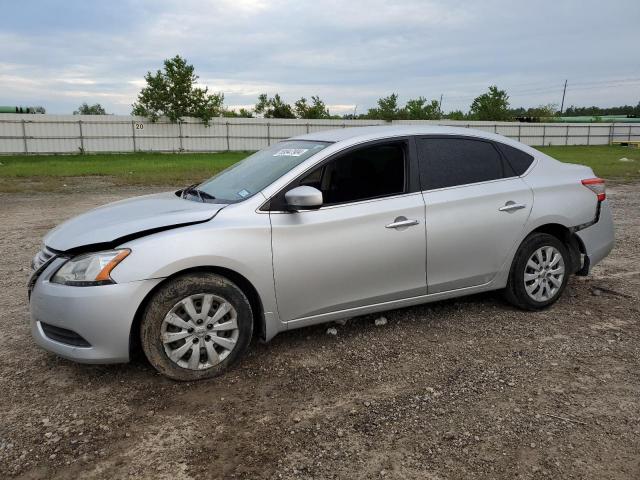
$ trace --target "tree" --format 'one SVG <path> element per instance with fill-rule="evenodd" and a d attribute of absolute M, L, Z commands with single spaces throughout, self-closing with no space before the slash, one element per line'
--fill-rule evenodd
<path fill-rule="evenodd" d="M 264 118 L 295 118 L 295 115 L 291 106 L 282 100 L 279 94 L 276 93 L 272 98 L 268 98 L 267 93 L 259 95 L 258 102 L 253 110 L 258 114 L 263 114 Z"/>
<path fill-rule="evenodd" d="M 395 92 L 390 95 L 377 100 L 378 107 L 376 108 L 369 109 L 366 117 L 372 119 L 380 119 L 388 121 L 405 117 L 403 109 L 398 107 L 398 96 Z"/>
<path fill-rule="evenodd" d="M 138 96 L 137 102 L 133 104 L 132 114 L 147 117 L 154 121 L 163 115 L 169 118 L 171 122 L 176 122 L 187 116 L 200 118 L 207 126 L 213 117 L 218 116 L 222 113 L 224 97 L 222 93 L 209 94 L 207 87 L 203 88 L 195 86 L 198 76 L 194 74 L 194 67 L 177 54 L 174 58 L 164 60 L 164 71 L 157 70 L 155 74 L 147 72 L 145 79 L 147 86 L 143 88 Z"/>
<path fill-rule="evenodd" d="M 310 106 L 307 102 L 307 100 L 304 96 L 295 102 L 295 112 L 298 118 L 305 119 L 325 119 L 330 117 L 329 112 L 324 102 L 317 96 L 312 96 Z"/>
<path fill-rule="evenodd" d="M 102 104 L 97 103 L 93 105 L 89 105 L 84 101 L 78 108 L 77 110 L 72 113 L 75 115 L 105 115 L 107 114 L 105 110 L 101 105 Z"/>
<path fill-rule="evenodd" d="M 509 119 L 509 114 L 508 109 L 509 105 L 507 92 L 503 90 L 499 90 L 497 86 L 494 85 L 489 87 L 489 91 L 475 98 L 470 108 L 470 115 L 474 120 L 480 120 L 505 121 Z"/>
<path fill-rule="evenodd" d="M 640 102 L 635 106 L 631 105 L 627 105 L 616 107 L 602 108 L 594 106 L 588 107 L 581 107 L 571 106 L 565 110 L 565 116 L 592 116 L 615 115 L 625 115 L 640 116 Z"/>
<path fill-rule="evenodd" d="M 444 116 L 446 119 L 455 120 L 465 120 L 467 117 L 463 111 L 459 110 L 455 110 L 450 112 Z"/>
<path fill-rule="evenodd" d="M 414 120 L 436 120 L 441 118 L 440 106 L 438 100 L 432 100 L 429 104 L 426 98 L 422 97 L 418 97 L 417 99 L 412 99 L 406 102 L 405 110 L 407 119 Z"/>
<path fill-rule="evenodd" d="M 253 112 L 250 110 L 244 108 L 240 108 L 238 111 L 234 110 L 229 110 L 225 109 L 222 113 L 224 117 L 245 118 L 253 118 Z"/>
<path fill-rule="evenodd" d="M 537 107 L 533 108 L 529 108 L 527 111 L 527 116 L 533 117 L 546 118 L 554 117 L 558 112 L 558 104 L 550 103 L 546 105 L 541 105 Z"/>

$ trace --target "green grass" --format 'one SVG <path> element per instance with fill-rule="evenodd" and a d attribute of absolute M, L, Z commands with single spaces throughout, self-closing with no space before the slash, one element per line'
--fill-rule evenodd
<path fill-rule="evenodd" d="M 70 187 L 89 189 L 114 185 L 148 185 L 177 186 L 190 184 L 207 178 L 247 156 L 250 152 L 225 152 L 221 153 L 175 154 L 147 153 L 123 154 L 12 156 L 0 156 L 0 191 L 11 192 L 31 190 L 42 191 L 58 191 Z M 578 163 L 592 167 L 596 175 L 610 180 L 629 181 L 640 179 L 640 149 L 616 146 L 557 146 L 553 147 L 539 147 L 539 150 L 563 162 Z M 620 162 L 623 157 L 634 160 L 629 162 Z"/>
<path fill-rule="evenodd" d="M 69 183 L 77 183 L 78 177 L 97 177 L 93 180 L 103 180 L 116 185 L 170 185 L 179 186 L 201 181 L 217 173 L 247 156 L 251 152 L 225 152 L 219 153 L 170 154 L 152 153 L 118 154 L 64 155 L 0 156 L 0 191 L 17 191 L 31 189 L 42 191 L 57 190 Z"/>
<path fill-rule="evenodd" d="M 551 146 L 547 147 L 537 147 L 537 149 L 550 156 L 563 162 L 587 165 L 593 169 L 596 175 L 607 180 L 626 181 L 636 180 L 640 179 L 640 149 L 618 146 Z M 620 161 L 621 158 L 626 158 L 634 161 L 624 162 Z"/>

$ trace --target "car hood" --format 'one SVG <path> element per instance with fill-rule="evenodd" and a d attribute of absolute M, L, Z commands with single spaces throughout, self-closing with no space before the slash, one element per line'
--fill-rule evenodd
<path fill-rule="evenodd" d="M 66 251 L 92 245 L 109 246 L 132 237 L 180 226 L 208 221 L 227 205 L 197 202 L 180 198 L 173 192 L 166 192 L 127 199 L 102 206 L 70 219 L 50 231 L 44 238 L 44 244 L 49 248 L 60 251 Z"/>

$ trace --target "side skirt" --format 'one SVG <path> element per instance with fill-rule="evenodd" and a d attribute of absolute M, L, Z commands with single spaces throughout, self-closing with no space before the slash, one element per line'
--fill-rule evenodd
<path fill-rule="evenodd" d="M 489 291 L 503 288 L 505 286 L 500 284 L 495 280 L 482 285 L 418 296 L 405 299 L 379 303 L 355 308 L 336 311 L 319 315 L 300 318 L 286 322 L 288 330 L 319 324 L 341 319 L 373 313 L 390 310 L 409 307 L 422 304 Z"/>

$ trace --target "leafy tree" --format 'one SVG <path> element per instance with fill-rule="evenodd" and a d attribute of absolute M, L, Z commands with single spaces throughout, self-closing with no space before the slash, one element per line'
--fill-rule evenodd
<path fill-rule="evenodd" d="M 616 115 L 631 115 L 640 116 L 640 101 L 636 106 L 630 105 L 602 108 L 594 106 L 588 107 L 577 107 L 572 105 L 565 110 L 565 116 L 593 116 Z"/>
<path fill-rule="evenodd" d="M 93 105 L 88 105 L 85 101 L 78 107 L 79 108 L 72 113 L 75 115 L 105 115 L 107 114 L 105 110 L 101 105 L 102 104 L 97 103 Z"/>
<path fill-rule="evenodd" d="M 238 111 L 232 110 L 226 110 L 226 108 L 223 112 L 223 116 L 225 117 L 244 118 L 253 118 L 253 112 L 250 110 L 244 108 L 240 108 Z"/>
<path fill-rule="evenodd" d="M 520 117 L 527 116 L 529 110 L 522 107 L 518 107 L 516 108 L 510 108 L 508 112 L 510 117 L 514 118 L 516 117 Z"/>
<path fill-rule="evenodd" d="M 388 121 L 401 118 L 405 116 L 403 109 L 399 108 L 398 103 L 398 96 L 395 92 L 390 95 L 377 100 L 378 107 L 376 108 L 369 109 L 366 117 L 372 119 L 380 119 Z"/>
<path fill-rule="evenodd" d="M 177 54 L 174 58 L 164 60 L 164 71 L 157 70 L 155 74 L 148 72 L 145 77 L 147 86 L 143 88 L 138 96 L 137 102 L 133 104 L 132 114 L 147 117 L 154 121 L 163 115 L 169 118 L 171 122 L 176 122 L 187 116 L 200 118 L 207 126 L 213 117 L 218 116 L 222 113 L 224 97 L 222 93 L 209 94 L 207 87 L 203 88 L 195 86 L 198 76 L 194 74 L 194 67 Z"/>
<path fill-rule="evenodd" d="M 554 117 L 558 112 L 558 105 L 556 104 L 550 103 L 546 105 L 541 105 L 537 107 L 533 108 L 529 108 L 527 111 L 527 116 L 545 118 Z"/>
<path fill-rule="evenodd" d="M 311 104 L 307 104 L 307 100 L 304 96 L 295 102 L 295 111 L 298 118 L 305 119 L 325 119 L 330 117 L 329 112 L 324 102 L 317 96 L 311 96 Z"/>
<path fill-rule="evenodd" d="M 467 115 L 465 115 L 465 113 L 460 110 L 455 110 L 450 112 L 444 116 L 446 119 L 455 120 L 463 120 L 467 119 Z"/>
<path fill-rule="evenodd" d="M 536 107 L 531 107 L 526 109 L 522 107 L 508 109 L 510 119 L 526 117 L 533 121 L 539 121 L 539 119 L 544 118 L 548 119 L 556 116 L 558 112 L 558 105 L 550 102 L 549 104 Z"/>
<path fill-rule="evenodd" d="M 268 98 L 267 94 L 261 94 L 258 98 L 258 102 L 253 110 L 258 114 L 263 114 L 264 118 L 295 118 L 295 115 L 291 106 L 282 100 L 279 94 L 276 93 L 272 98 Z"/>
<path fill-rule="evenodd" d="M 494 85 L 489 87 L 489 91 L 475 98 L 470 108 L 470 115 L 473 119 L 480 120 L 505 121 L 509 119 L 509 113 L 508 109 L 509 105 L 507 92 L 503 90 L 499 90 L 497 86 Z"/>
<path fill-rule="evenodd" d="M 406 118 L 412 120 L 436 120 L 441 118 L 440 106 L 438 100 L 433 100 L 429 103 L 426 98 L 422 97 L 417 97 L 419 98 L 408 100 L 404 109 L 406 113 Z"/>
<path fill-rule="evenodd" d="M 466 114 L 461 110 L 452 110 L 452 111 L 448 113 L 443 117 L 449 120 L 465 120 L 468 118 Z"/>

